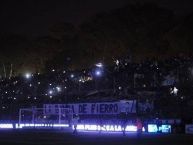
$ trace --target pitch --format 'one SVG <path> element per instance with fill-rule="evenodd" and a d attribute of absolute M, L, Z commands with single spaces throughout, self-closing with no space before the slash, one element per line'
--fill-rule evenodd
<path fill-rule="evenodd" d="M 193 143 L 193 135 L 171 134 L 143 134 L 141 138 L 137 138 L 136 134 L 134 133 L 127 133 L 125 137 L 120 133 L 105 133 L 87 132 L 80 132 L 76 135 L 74 135 L 70 132 L 71 131 L 67 132 L 63 130 L 6 130 L 8 131 L 3 130 L 5 131 L 0 131 L 0 145 L 184 145 L 184 144 L 188 145 L 192 145 Z"/>

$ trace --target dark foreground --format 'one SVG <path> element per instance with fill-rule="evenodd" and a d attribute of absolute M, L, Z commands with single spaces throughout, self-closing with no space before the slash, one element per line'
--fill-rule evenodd
<path fill-rule="evenodd" d="M 65 132 L 61 130 L 59 131 L 53 131 L 27 130 L 18 130 L 14 131 L 8 130 L 10 131 L 0 131 L 0 145 L 193 145 L 193 135 L 177 135 L 169 134 L 171 135 L 163 134 L 144 134 L 139 140 L 136 136 L 136 134 L 132 133 L 127 134 L 126 136 L 122 136 L 122 134 L 113 134 L 101 133 L 103 134 L 95 133 L 80 133 L 77 135 L 73 135 L 70 133 L 63 133 Z"/>

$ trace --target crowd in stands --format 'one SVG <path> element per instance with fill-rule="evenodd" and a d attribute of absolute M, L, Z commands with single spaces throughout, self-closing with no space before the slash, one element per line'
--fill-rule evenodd
<path fill-rule="evenodd" d="M 142 101 L 153 100 L 157 110 L 155 113 L 159 116 L 163 115 L 163 112 L 171 112 L 171 110 L 175 112 L 185 112 L 192 109 L 193 105 L 192 93 L 191 89 L 193 86 L 193 57 L 174 57 L 164 60 L 159 60 L 153 59 L 135 63 L 126 58 L 114 60 L 114 65 L 108 66 L 102 63 L 102 62 L 95 65 L 89 69 L 75 71 L 63 70 L 57 70 L 57 68 L 52 68 L 49 72 L 42 74 L 39 73 L 35 74 L 27 73 L 22 76 L 18 76 L 10 78 L 0 78 L 0 106 L 1 118 L 5 118 L 11 114 L 18 114 L 19 107 L 20 108 L 35 106 L 42 106 L 42 104 L 51 103 L 87 102 L 92 101 L 110 101 L 124 99 L 135 99 Z M 177 113 L 174 117 L 179 117 Z M 187 102 L 188 104 L 190 107 L 187 106 Z"/>

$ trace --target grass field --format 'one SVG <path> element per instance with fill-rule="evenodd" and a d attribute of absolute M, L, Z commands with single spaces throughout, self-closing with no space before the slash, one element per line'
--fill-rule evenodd
<path fill-rule="evenodd" d="M 78 133 L 77 135 L 73 135 L 69 132 L 65 132 L 61 130 L 60 131 L 54 130 L 56 131 L 46 130 L 48 131 L 38 130 L 3 130 L 5 131 L 0 131 L 0 145 L 193 145 L 193 135 L 180 135 L 168 134 L 143 134 L 143 136 L 139 139 L 135 136 L 137 135 L 133 133 L 129 133 L 125 136 L 122 136 L 122 134 L 116 134 L 100 133 L 102 134 L 96 133 L 90 133 L 86 132 L 82 133 Z"/>

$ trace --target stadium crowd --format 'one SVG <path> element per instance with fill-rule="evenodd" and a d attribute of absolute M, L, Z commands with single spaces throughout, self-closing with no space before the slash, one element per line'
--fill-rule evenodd
<path fill-rule="evenodd" d="M 43 74 L 37 73 L 35 74 L 27 73 L 23 76 L 17 76 L 10 78 L 1 78 L 0 83 L 0 104 L 1 119 L 10 119 L 14 116 L 18 117 L 18 112 L 19 108 L 22 108 L 36 106 L 42 106 L 42 104 L 51 103 L 87 102 L 93 101 L 97 102 L 104 101 L 111 101 L 123 99 L 136 99 L 140 102 L 149 101 L 149 102 L 154 101 L 154 108 L 152 113 L 144 114 L 153 117 L 158 117 L 189 118 L 193 112 L 192 113 L 193 103 L 192 91 L 193 83 L 193 57 L 174 57 L 166 60 L 160 60 L 152 59 L 136 63 L 132 62 L 127 58 L 114 60 L 114 65 L 108 66 L 102 63 L 98 63 L 89 69 L 73 71 L 67 70 L 57 70 L 57 68 L 53 68 L 48 72 Z"/>

